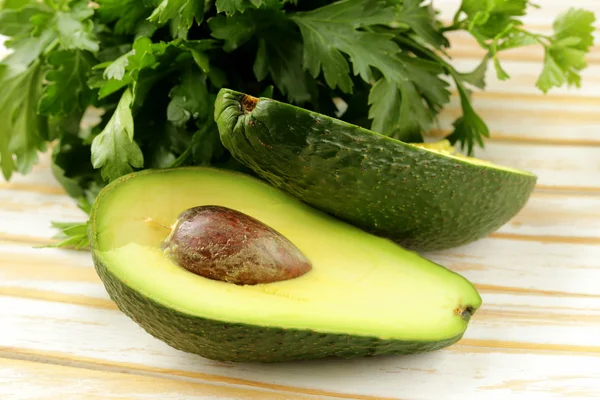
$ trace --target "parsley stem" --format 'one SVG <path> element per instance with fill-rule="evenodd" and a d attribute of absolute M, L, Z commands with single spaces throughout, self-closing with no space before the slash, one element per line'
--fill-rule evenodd
<path fill-rule="evenodd" d="M 466 22 L 466 20 L 461 20 L 463 21 L 454 21 L 453 24 L 446 27 L 442 27 L 440 30 L 443 32 L 447 32 L 451 31 L 462 30 L 465 28 L 464 26 Z"/>
<path fill-rule="evenodd" d="M 178 157 L 167 167 L 169 168 L 173 168 L 181 166 L 189 157 L 191 153 L 192 149 L 192 145 L 190 144 L 179 157 Z"/>

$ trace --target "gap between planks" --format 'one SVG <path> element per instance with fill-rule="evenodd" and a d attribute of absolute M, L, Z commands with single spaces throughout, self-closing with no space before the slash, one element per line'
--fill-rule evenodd
<path fill-rule="evenodd" d="M 73 357 L 69 355 L 56 352 L 38 351 L 32 351 L 25 349 L 19 349 L 1 346 L 0 351 L 0 358 L 35 362 L 54 365 L 101 371 L 123 373 L 134 375 L 207 384 L 221 383 L 243 388 L 250 388 L 266 390 L 274 392 L 323 397 L 339 399 L 376 400 L 391 400 L 394 398 L 365 395 L 342 393 L 323 390 L 268 383 L 238 378 L 198 372 L 168 369 L 130 363 L 109 363 L 105 361 L 87 357 Z"/>

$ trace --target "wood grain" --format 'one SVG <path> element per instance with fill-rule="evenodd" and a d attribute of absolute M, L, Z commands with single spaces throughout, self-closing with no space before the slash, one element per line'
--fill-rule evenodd
<path fill-rule="evenodd" d="M 53 242 L 50 221 L 83 221 L 85 217 L 52 177 L 47 153 L 29 176 L 16 176 L 9 182 L 0 181 L 0 398 L 9 400 L 104 399 L 300 399 L 309 398 L 394 399 L 519 399 L 600 399 L 600 163 L 600 45 L 597 41 L 588 59 L 590 66 L 583 74 L 582 89 L 559 88 L 544 96 L 534 85 L 541 70 L 542 50 L 534 47 L 506 52 L 500 57 L 511 79 L 500 83 L 491 67 L 486 75 L 487 91 L 474 93 L 474 106 L 491 129 L 491 138 L 476 156 L 509 166 L 527 169 L 539 175 L 538 188 L 522 211 L 490 237 L 462 247 L 423 255 L 469 278 L 482 294 L 484 305 L 473 318 L 465 337 L 456 345 L 439 352 L 412 356 L 286 363 L 272 365 L 219 363 L 175 350 L 148 335 L 122 313 L 110 299 L 95 272 L 88 252 L 32 247 Z M 600 15 L 599 0 L 539 0 L 540 9 L 532 9 L 524 19 L 528 29 L 550 34 L 554 17 L 569 7 L 584 7 Z M 474 40 L 464 33 L 452 34 L 450 54 L 457 69 L 467 72 L 476 66 L 483 53 Z M 462 114 L 455 90 L 450 105 L 443 111 L 432 135 L 440 137 L 451 131 L 453 121 Z M 450 20 L 459 2 L 455 0 L 434 0 L 443 20 Z M 0 59 L 5 51 L 0 44 Z"/>
<path fill-rule="evenodd" d="M 574 375 L 585 377 L 578 388 L 589 395 L 598 394 L 597 378 L 600 371 L 600 355 L 593 346 L 580 346 L 576 349 L 550 350 L 536 343 L 524 348 L 512 348 L 495 347 L 493 340 L 477 339 L 465 339 L 464 343 L 439 352 L 412 356 L 384 357 L 349 360 L 332 360 L 275 364 L 238 364 L 215 362 L 177 351 L 150 337 L 122 314 L 115 311 L 95 309 L 69 304 L 53 304 L 42 301 L 4 298 L 0 296 L 1 319 L 18 328 L 5 334 L 14 346 L 0 348 L 0 357 L 36 359 L 59 364 L 70 364 L 92 369 L 104 369 L 107 365 L 134 374 L 160 373 L 164 377 L 185 377 L 193 381 L 214 382 L 265 388 L 293 393 L 326 396 L 349 396 L 354 399 L 363 396 L 424 399 L 435 398 L 441 386 L 454 395 L 476 400 L 481 392 L 493 395 L 502 394 L 501 386 L 523 378 L 525 371 L 527 379 L 538 382 Z M 532 398 L 536 391 L 526 384 L 521 393 L 515 392 L 515 398 Z M 550 386 L 543 389 L 539 399 L 553 391 Z M 62 339 L 68 334 L 70 339 L 67 343 Z"/>
<path fill-rule="evenodd" d="M 59 398 L 65 400 L 104 400 L 113 399 L 118 400 L 157 399 L 164 400 L 173 399 L 206 400 L 218 398 L 228 400 L 242 399 L 255 400 L 300 400 L 315 399 L 315 396 L 296 394 L 285 392 L 244 388 L 188 381 L 179 377 L 165 378 L 158 374 L 136 375 L 125 373 L 113 368 L 109 371 L 70 367 L 60 365 L 0 358 L 0 398 L 14 400 L 51 400 Z"/>

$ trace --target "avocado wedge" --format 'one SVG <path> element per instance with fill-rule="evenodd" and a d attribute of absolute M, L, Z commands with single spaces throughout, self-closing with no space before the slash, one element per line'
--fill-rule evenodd
<path fill-rule="evenodd" d="M 151 334 L 175 348 L 216 360 L 269 362 L 337 356 L 344 357 L 433 351 L 453 344 L 463 336 L 471 316 L 481 306 L 481 298 L 471 283 L 461 276 L 383 238 L 375 236 L 315 209 L 256 178 L 241 173 L 205 167 L 190 167 L 164 170 L 149 170 L 124 176 L 107 185 L 98 196 L 91 211 L 90 228 L 91 248 L 96 269 L 111 297 L 121 310 Z M 177 219 L 186 210 L 205 205 L 225 207 L 253 218 L 284 236 L 308 259 L 312 268 L 296 278 L 262 284 L 242 285 L 203 277 L 177 265 L 162 247 Z"/>
<path fill-rule="evenodd" d="M 463 245 L 483 237 L 496 230 L 517 214 L 526 203 L 536 183 L 537 177 L 530 173 L 455 154 L 450 145 L 418 145 L 405 143 L 330 117 L 267 98 L 259 98 L 222 88 L 215 103 L 215 117 L 223 144 L 237 159 L 273 185 L 315 207 L 372 233 L 389 238 L 408 248 L 424 251 L 436 250 Z"/>

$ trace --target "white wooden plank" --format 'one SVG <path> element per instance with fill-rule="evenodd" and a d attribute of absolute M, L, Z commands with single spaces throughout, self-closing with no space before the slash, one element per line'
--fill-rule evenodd
<path fill-rule="evenodd" d="M 455 398 L 476 399 L 483 393 L 493 396 L 506 395 L 507 390 L 518 383 L 518 390 L 513 390 L 514 398 L 523 399 L 559 398 L 568 397 L 556 389 L 562 387 L 551 382 L 557 379 L 565 380 L 579 389 L 572 398 L 600 395 L 597 380 L 600 376 L 600 355 L 593 350 L 574 353 L 527 350 L 507 350 L 468 346 L 470 338 L 480 330 L 482 322 L 474 323 L 463 346 L 458 345 L 443 351 L 412 356 L 379 357 L 350 360 L 325 360 L 310 362 L 294 362 L 279 364 L 239 364 L 216 362 L 175 350 L 149 336 L 118 311 L 0 296 L 0 319 L 4 331 L 0 339 L 0 346 L 6 354 L 18 354 L 99 364 L 108 364 L 126 369 L 152 371 L 207 380 L 219 380 L 221 375 L 226 375 L 229 383 L 250 384 L 263 381 L 267 385 L 294 387 L 301 393 L 305 388 L 350 394 L 419 399 L 435 398 L 441 387 Z M 548 330 L 541 326 L 530 326 L 530 335 L 538 337 L 535 332 Z M 510 326 L 502 327 L 506 323 L 500 319 L 496 327 L 510 333 Z M 572 340 L 590 340 L 579 333 Z"/>
<path fill-rule="evenodd" d="M 527 204 L 516 217 L 499 229 L 499 232 L 520 235 L 529 235 L 569 237 L 600 238 L 600 196 L 574 196 L 566 194 L 535 193 L 530 198 Z"/>
<path fill-rule="evenodd" d="M 28 236 L 46 238 L 54 236 L 57 232 L 51 225 L 52 220 L 67 221 L 86 221 L 85 213 L 78 209 L 74 200 L 62 194 L 54 194 L 42 193 L 26 190 L 12 190 L 0 189 L 0 234 L 10 234 L 24 237 Z"/>
<path fill-rule="evenodd" d="M 6 359 L 0 358 L 0 398 L 7 400 L 102 400 L 114 399 L 119 400 L 127 399 L 136 400 L 175 400 L 179 399 L 200 400 L 220 399 L 229 400 L 243 399 L 266 400 L 279 400 L 283 399 L 298 400 L 316 399 L 315 396 L 295 394 L 287 392 L 242 388 L 229 385 L 191 382 L 185 379 L 166 379 L 157 374 L 143 376 L 113 371 L 117 368 L 104 367 L 102 371 L 36 362 Z"/>
<path fill-rule="evenodd" d="M 593 188 L 600 188 L 600 148 L 593 146 L 584 146 L 568 145 L 558 146 L 539 144 L 517 144 L 498 142 L 488 142 L 484 149 L 475 149 L 475 156 L 495 163 L 531 171 L 538 176 L 538 184 L 543 186 L 560 188 L 565 187 L 579 188 L 583 190 Z"/>
<path fill-rule="evenodd" d="M 484 289 L 506 291 L 521 291 L 535 293 L 542 295 L 557 295 L 561 293 L 594 296 L 600 296 L 597 282 L 600 282 L 600 246 L 595 244 L 557 243 L 498 239 L 485 239 L 459 248 L 423 254 L 428 258 L 460 273 Z"/>
<path fill-rule="evenodd" d="M 600 108 L 600 97 L 593 101 L 562 101 L 558 99 L 547 98 L 540 94 L 534 97 L 521 97 L 517 95 L 495 97 L 476 93 L 473 98 L 474 108 L 486 123 L 490 130 L 492 139 L 509 139 L 517 144 L 521 141 L 532 140 L 544 141 L 556 144 L 563 144 L 578 143 L 583 145 L 588 144 L 600 145 L 600 116 L 598 112 Z M 437 122 L 438 127 L 446 134 L 450 133 L 453 129 L 453 122 L 463 114 L 458 96 L 454 95 L 449 104 L 441 113 Z"/>

